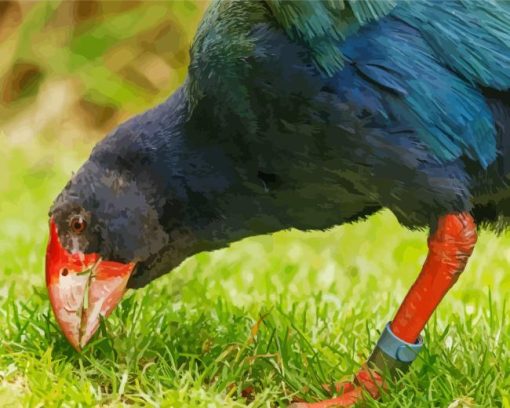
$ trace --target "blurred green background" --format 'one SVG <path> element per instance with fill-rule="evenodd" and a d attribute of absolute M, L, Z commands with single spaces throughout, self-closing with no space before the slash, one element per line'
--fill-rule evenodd
<path fill-rule="evenodd" d="M 171 1 L 19 1 L 1 0 L 0 6 L 0 123 L 7 138 L 22 143 L 40 137 L 64 140 L 96 138 L 135 112 L 139 112 L 168 97 L 184 78 L 188 61 L 188 49 L 198 22 L 207 3 L 187 0 Z"/>
<path fill-rule="evenodd" d="M 366 358 L 381 328 L 391 317 L 418 272 L 426 254 L 426 231 L 405 231 L 386 210 L 364 222 L 321 232 L 288 231 L 241 241 L 224 250 L 199 255 L 185 262 L 179 269 L 139 291 L 130 292 L 87 349 L 79 356 L 66 342 L 53 321 L 44 286 L 44 253 L 47 237 L 47 211 L 55 195 L 86 158 L 94 144 L 117 124 L 167 98 L 185 77 L 189 44 L 207 3 L 192 1 L 0 1 L 0 350 L 0 406 L 169 406 L 174 407 L 285 406 L 296 394 L 314 400 L 326 397 L 319 386 L 353 373 Z M 510 288 L 510 237 L 483 232 L 466 273 L 439 309 L 427 332 L 427 348 L 411 373 L 391 389 L 391 396 L 368 405 L 403 407 L 438 406 L 446 407 L 497 406 L 510 407 L 510 364 L 506 296 Z"/>

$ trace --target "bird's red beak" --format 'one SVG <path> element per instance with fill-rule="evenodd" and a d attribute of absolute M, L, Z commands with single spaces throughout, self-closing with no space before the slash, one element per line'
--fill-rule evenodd
<path fill-rule="evenodd" d="M 102 260 L 98 254 L 71 253 L 64 249 L 60 242 L 56 225 L 51 218 L 50 223 L 50 237 L 47 248 L 46 257 L 46 283 L 52 308 L 60 327 L 68 340 L 77 351 L 85 346 L 99 327 L 101 316 L 108 317 L 121 299 L 125 291 L 128 280 L 134 268 L 134 263 L 123 264 L 123 263 Z"/>

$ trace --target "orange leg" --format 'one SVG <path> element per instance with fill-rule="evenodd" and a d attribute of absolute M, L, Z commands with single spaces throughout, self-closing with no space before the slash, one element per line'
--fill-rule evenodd
<path fill-rule="evenodd" d="M 414 359 L 417 352 L 421 346 L 420 334 L 432 314 L 448 291 L 456 281 L 466 266 L 467 261 L 473 250 L 477 239 L 476 225 L 472 216 L 468 213 L 445 215 L 439 219 L 436 229 L 429 237 L 428 241 L 429 253 L 419 276 L 405 298 L 392 322 L 385 330 L 368 364 L 376 369 L 383 370 L 387 368 L 386 363 L 400 369 L 409 365 Z M 344 388 L 345 392 L 339 397 L 329 400 L 316 403 L 301 403 L 296 407 L 309 408 L 350 407 L 362 400 L 364 390 L 374 398 L 378 398 L 380 390 L 383 384 L 382 377 L 374 371 L 364 367 L 357 375 L 353 383 Z"/>
<path fill-rule="evenodd" d="M 411 343 L 415 342 L 423 328 L 438 305 L 463 271 L 476 243 L 477 238 L 475 222 L 469 212 L 459 214 L 449 214 L 439 219 L 436 231 L 428 240 L 429 252 L 421 273 L 405 298 L 391 324 L 391 330 L 396 336 L 405 341 Z"/>

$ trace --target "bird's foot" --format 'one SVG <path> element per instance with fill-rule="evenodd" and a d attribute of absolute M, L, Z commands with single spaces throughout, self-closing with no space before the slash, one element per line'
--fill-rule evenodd
<path fill-rule="evenodd" d="M 355 380 L 351 382 L 343 382 L 335 385 L 335 391 L 340 394 L 338 397 L 322 401 L 312 403 L 300 402 L 293 403 L 289 408 L 323 408 L 346 407 L 351 407 L 360 402 L 366 397 L 370 397 L 375 399 L 379 398 L 384 387 L 384 382 L 381 376 L 376 372 L 364 366 L 355 377 Z M 332 387 L 324 386 L 325 389 L 329 391 Z"/>

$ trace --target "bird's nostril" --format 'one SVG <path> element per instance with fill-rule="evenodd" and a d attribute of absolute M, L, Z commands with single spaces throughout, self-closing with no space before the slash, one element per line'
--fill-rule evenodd
<path fill-rule="evenodd" d="M 67 268 L 63 268 L 61 272 L 62 276 L 67 276 L 68 274 L 68 270 Z"/>

